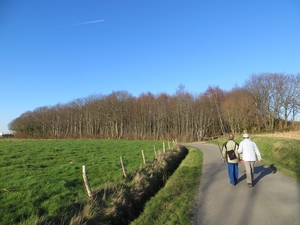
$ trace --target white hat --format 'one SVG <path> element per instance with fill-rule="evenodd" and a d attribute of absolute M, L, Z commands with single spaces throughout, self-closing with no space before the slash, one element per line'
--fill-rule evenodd
<path fill-rule="evenodd" d="M 243 133 L 243 138 L 249 138 L 249 136 L 246 132 L 244 135 Z"/>

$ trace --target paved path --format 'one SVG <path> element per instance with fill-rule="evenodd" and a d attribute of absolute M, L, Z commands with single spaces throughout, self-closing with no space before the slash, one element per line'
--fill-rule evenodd
<path fill-rule="evenodd" d="M 249 225 L 300 225 L 300 184 L 269 168 L 265 167 L 257 162 L 255 164 L 254 186 L 251 188 L 246 185 L 245 174 L 245 170 L 243 165 L 239 164 L 239 180 L 237 185 L 233 187 L 229 185 L 229 180 L 227 174 L 227 166 L 221 159 L 221 155 L 218 146 L 210 144 L 200 143 L 185 143 L 184 146 L 190 146 L 199 149 L 203 152 L 203 168 L 200 185 L 197 205 L 194 214 L 193 225 L 242 225 L 240 224 Z"/>

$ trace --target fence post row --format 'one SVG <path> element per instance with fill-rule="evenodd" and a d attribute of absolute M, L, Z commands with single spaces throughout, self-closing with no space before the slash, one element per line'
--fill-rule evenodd
<path fill-rule="evenodd" d="M 89 184 L 88 179 L 86 172 L 86 168 L 84 164 L 82 167 L 83 178 L 87 193 L 90 198 L 93 196 L 93 193 Z M 127 178 L 126 172 L 122 156 L 120 156 L 120 160 L 123 173 L 124 177 Z M 146 164 L 145 156 L 144 154 L 144 150 L 140 150 L 142 151 L 142 155 L 144 164 Z M 155 145 L 153 145 L 154 149 L 155 158 L 157 155 L 157 153 Z M 165 142 L 163 142 L 163 151 L 165 154 Z M 170 150 L 170 142 L 168 142 L 168 146 Z M 176 144 L 177 142 L 177 140 L 175 140 L 174 142 L 173 140 L 173 146 L 175 141 Z"/>

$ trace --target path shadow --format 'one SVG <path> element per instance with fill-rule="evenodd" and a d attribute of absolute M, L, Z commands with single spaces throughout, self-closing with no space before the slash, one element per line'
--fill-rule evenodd
<path fill-rule="evenodd" d="M 266 176 L 270 174 L 275 174 L 277 171 L 276 167 L 272 164 L 268 167 L 265 167 L 265 165 L 261 165 L 254 167 L 254 174 L 260 174 L 255 178 L 253 180 L 253 185 L 257 184 L 261 178 L 262 179 L 265 175 Z M 239 183 L 243 180 L 246 180 L 246 175 L 245 170 L 243 170 L 243 174 L 242 176 L 238 178 L 237 183 Z"/>
<path fill-rule="evenodd" d="M 242 176 L 238 178 L 237 183 L 237 184 L 241 182 L 241 181 L 246 179 L 246 175 L 244 170 L 243 173 L 243 175 Z"/>
<path fill-rule="evenodd" d="M 277 168 L 273 165 L 275 164 L 271 164 L 269 167 L 265 167 L 265 165 L 261 165 L 256 167 L 254 167 L 254 174 L 259 174 L 255 179 L 254 177 L 253 184 L 253 185 L 257 184 L 259 181 L 261 179 L 266 176 L 270 174 L 275 174 L 277 172 Z"/>

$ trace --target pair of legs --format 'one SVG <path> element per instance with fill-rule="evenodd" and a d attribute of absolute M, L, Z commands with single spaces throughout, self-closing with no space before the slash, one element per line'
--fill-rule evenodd
<path fill-rule="evenodd" d="M 231 185 L 235 185 L 237 183 L 239 172 L 238 163 L 227 163 L 228 173 L 229 178 L 230 182 Z"/>
<path fill-rule="evenodd" d="M 254 168 L 254 163 L 256 162 L 252 161 L 244 161 L 244 164 L 246 172 L 246 176 L 247 184 L 251 184 L 251 186 L 253 182 Z"/>

